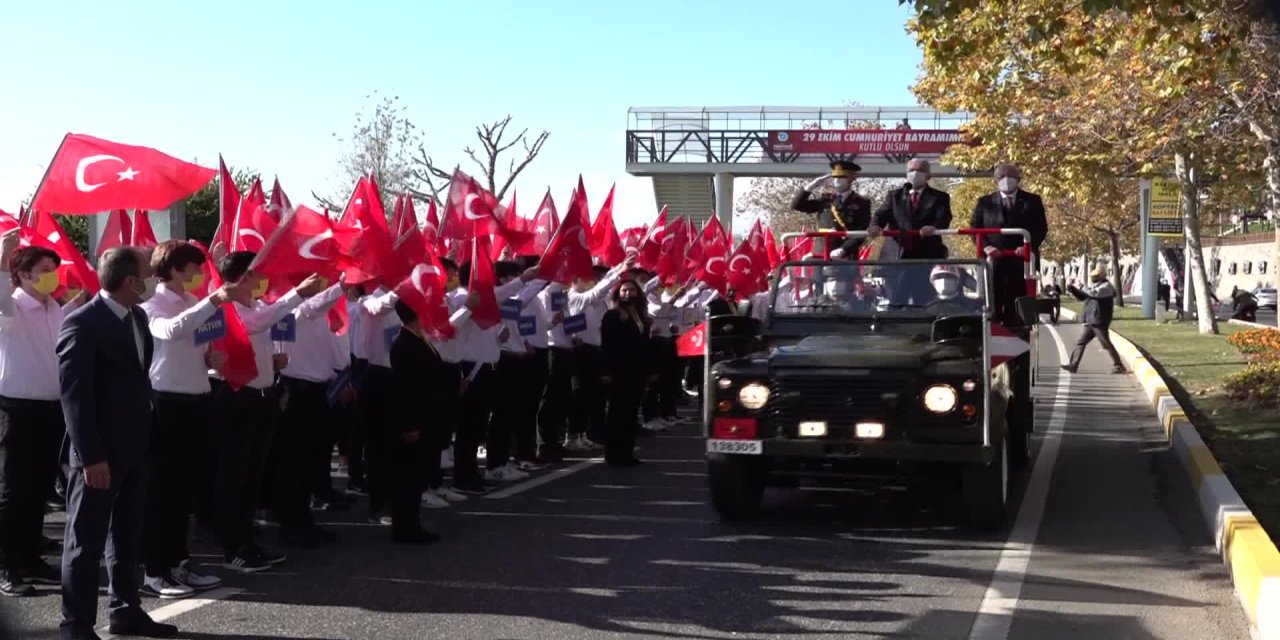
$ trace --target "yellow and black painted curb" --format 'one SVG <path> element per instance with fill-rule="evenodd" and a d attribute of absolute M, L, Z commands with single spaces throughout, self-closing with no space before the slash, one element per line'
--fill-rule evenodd
<path fill-rule="evenodd" d="M 1213 534 L 1216 546 L 1230 570 L 1236 593 L 1260 640 L 1280 640 L 1280 552 L 1232 485 L 1188 418 L 1185 410 L 1171 394 L 1167 383 L 1141 350 L 1123 336 L 1112 331 L 1112 342 L 1140 384 L 1163 426 L 1170 445 L 1197 494 L 1201 514 Z M 1074 320 L 1077 314 L 1062 308 L 1063 319 Z"/>

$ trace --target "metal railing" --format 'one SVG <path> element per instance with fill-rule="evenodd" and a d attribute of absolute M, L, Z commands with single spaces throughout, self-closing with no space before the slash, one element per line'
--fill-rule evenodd
<path fill-rule="evenodd" d="M 972 114 L 966 112 L 946 113 L 920 106 L 895 107 L 885 106 L 843 106 L 821 107 L 785 106 L 728 106 L 724 107 L 633 107 L 628 110 L 628 130 L 644 130 L 693 129 L 705 131 L 749 131 L 794 130 L 809 128 L 849 128 L 855 123 L 863 127 L 877 123 L 881 127 L 889 129 L 905 126 L 918 129 L 955 129 L 972 120 Z"/>
<path fill-rule="evenodd" d="M 942 154 L 914 153 L 909 155 L 883 154 L 840 154 L 786 153 L 773 151 L 769 148 L 767 131 L 742 130 L 689 130 L 667 129 L 663 130 L 628 130 L 626 140 L 626 163 L 633 164 L 703 163 L 717 164 L 752 163 L 792 163 L 800 161 L 815 162 L 825 158 L 825 162 L 856 157 L 860 163 L 879 161 L 887 163 L 902 163 L 911 158 L 936 159 Z"/>

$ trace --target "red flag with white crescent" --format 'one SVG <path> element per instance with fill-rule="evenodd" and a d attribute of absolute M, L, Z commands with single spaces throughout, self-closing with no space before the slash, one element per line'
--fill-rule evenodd
<path fill-rule="evenodd" d="M 705 351 L 705 347 L 707 324 L 705 321 L 683 334 L 676 340 L 677 354 L 681 357 L 700 357 L 704 355 Z"/>

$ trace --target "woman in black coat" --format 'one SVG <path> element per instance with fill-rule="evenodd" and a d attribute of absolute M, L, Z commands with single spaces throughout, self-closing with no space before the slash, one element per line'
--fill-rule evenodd
<path fill-rule="evenodd" d="M 647 302 L 639 285 L 633 279 L 620 282 L 613 294 L 613 305 L 603 318 L 601 327 L 602 335 L 603 371 L 608 387 L 607 433 L 605 460 L 610 466 L 628 467 L 640 464 L 634 453 L 639 410 L 650 375 L 650 357 L 652 350 L 650 339 L 651 322 L 647 310 Z"/>

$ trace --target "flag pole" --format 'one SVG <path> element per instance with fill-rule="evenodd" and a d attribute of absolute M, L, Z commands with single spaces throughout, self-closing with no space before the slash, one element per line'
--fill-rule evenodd
<path fill-rule="evenodd" d="M 31 203 L 27 208 L 26 216 L 30 216 L 32 211 L 36 208 L 40 193 L 52 167 L 65 143 L 71 133 L 66 133 L 60 142 L 53 158 L 47 166 L 37 187 L 33 195 Z"/>

